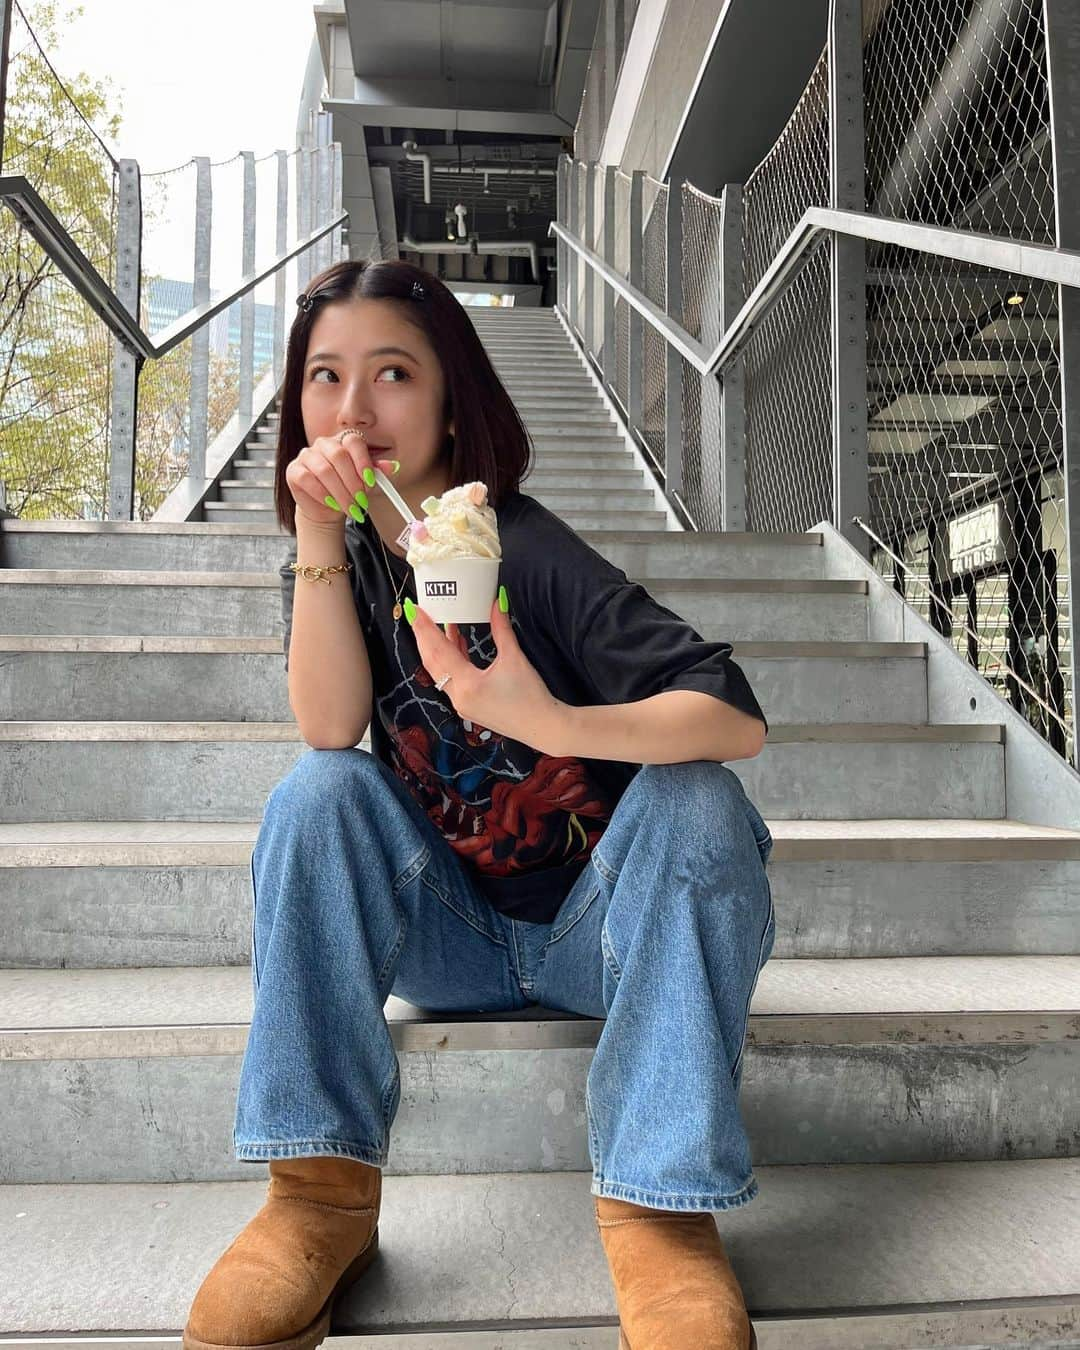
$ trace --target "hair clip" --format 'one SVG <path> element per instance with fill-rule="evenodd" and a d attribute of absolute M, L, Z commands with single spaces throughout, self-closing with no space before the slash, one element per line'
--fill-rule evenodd
<path fill-rule="evenodd" d="M 296 298 L 297 304 L 304 313 L 310 312 L 313 307 L 313 301 L 310 295 L 303 293 Z"/>
<path fill-rule="evenodd" d="M 425 299 L 426 293 L 422 284 L 418 281 L 414 281 L 412 289 L 412 298 L 416 300 L 421 300 Z"/>

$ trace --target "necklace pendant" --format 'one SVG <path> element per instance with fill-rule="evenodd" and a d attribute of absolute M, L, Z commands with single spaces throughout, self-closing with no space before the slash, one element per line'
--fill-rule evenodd
<path fill-rule="evenodd" d="M 403 610 L 401 603 L 395 603 L 393 610 L 393 617 L 395 621 L 400 620 Z"/>

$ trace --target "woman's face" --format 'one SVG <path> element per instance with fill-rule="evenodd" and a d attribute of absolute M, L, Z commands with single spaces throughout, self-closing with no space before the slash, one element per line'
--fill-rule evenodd
<path fill-rule="evenodd" d="M 429 481 L 437 469 L 448 429 L 452 431 L 454 422 L 444 423 L 445 380 L 439 360 L 423 332 L 401 315 L 401 303 L 373 298 L 328 304 L 319 312 L 310 331 L 301 392 L 301 411 L 307 446 L 320 436 L 335 436 L 349 426 L 362 430 L 372 457 L 399 459 L 402 468 L 393 481 L 398 490 Z M 377 487 L 365 491 L 382 496 Z"/>

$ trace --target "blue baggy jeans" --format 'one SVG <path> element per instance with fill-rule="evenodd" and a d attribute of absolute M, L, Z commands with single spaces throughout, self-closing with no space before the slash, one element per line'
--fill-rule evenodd
<path fill-rule="evenodd" d="M 586 1110 L 593 1193 L 669 1211 L 719 1211 L 748 1203 L 758 1191 L 738 1102 L 749 1005 L 761 969 L 772 951 L 776 917 L 766 867 L 773 839 L 737 775 L 721 762 L 702 760 L 641 767 L 621 797 L 594 851 L 549 925 L 513 920 L 493 909 L 475 889 L 457 855 L 391 769 L 362 748 L 305 752 L 269 795 L 251 860 L 253 1016 L 240 1074 L 234 1136 L 238 1161 L 333 1154 L 385 1167 L 400 1094 L 398 1060 L 383 1011 L 390 993 L 426 1010 L 452 1012 L 516 1010 L 535 1004 L 605 1020 L 587 1077 Z"/>

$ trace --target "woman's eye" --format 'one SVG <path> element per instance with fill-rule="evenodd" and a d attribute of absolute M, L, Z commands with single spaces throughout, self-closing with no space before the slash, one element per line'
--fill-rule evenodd
<path fill-rule="evenodd" d="M 410 374 L 402 367 L 392 366 L 384 368 L 380 371 L 380 375 L 384 374 L 388 371 L 393 371 L 403 376 L 406 381 L 412 378 Z M 317 376 L 322 373 L 332 374 L 336 380 L 336 373 L 325 367 L 316 367 L 312 369 L 309 377 L 311 381 L 315 381 Z M 399 379 L 391 382 L 401 382 Z"/>

